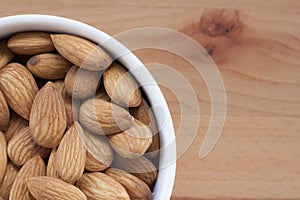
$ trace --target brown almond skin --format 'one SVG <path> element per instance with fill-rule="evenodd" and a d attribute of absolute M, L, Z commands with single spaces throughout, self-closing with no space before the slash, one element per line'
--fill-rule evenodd
<path fill-rule="evenodd" d="M 129 173 L 122 170 L 116 169 L 114 168 L 110 168 L 106 170 L 105 173 L 106 174 L 113 178 L 123 185 L 124 189 L 125 188 L 129 195 L 131 200 L 152 200 L 152 194 L 150 189 L 147 184 L 144 183 L 144 182 L 133 175 Z"/>
<path fill-rule="evenodd" d="M 144 124 L 138 120 L 135 119 L 132 126 L 128 129 L 122 132 L 111 135 L 108 136 L 110 142 L 115 151 L 121 156 L 125 158 L 137 158 L 143 155 L 152 143 L 152 133 L 150 129 Z"/>
<path fill-rule="evenodd" d="M 98 71 L 106 69 L 112 62 L 112 58 L 103 50 L 95 44 L 83 38 L 77 36 L 66 34 L 51 34 L 51 38 L 56 49 L 61 55 L 74 64 L 84 69 L 94 71 Z"/>
<path fill-rule="evenodd" d="M 10 114 L 8 106 L 3 94 L 0 89 L 0 111 L 1 109 L 0 116 L 0 130 L 5 130 L 7 128 L 10 116 Z"/>
<path fill-rule="evenodd" d="M 2 40 L 1 42 L 0 40 L 0 69 L 4 67 L 14 58 L 14 54 L 7 46 L 7 42 L 6 40 Z"/>
<path fill-rule="evenodd" d="M 91 172 L 103 171 L 104 170 L 108 168 L 111 164 L 113 160 L 113 151 L 110 145 L 108 140 L 105 136 L 97 135 L 92 134 L 86 131 L 82 132 L 80 132 L 79 136 L 85 147 L 87 151 L 86 158 L 85 169 Z"/>
<path fill-rule="evenodd" d="M 126 130 L 132 125 L 133 121 L 133 117 L 126 110 L 121 107 L 101 99 L 89 99 L 82 104 L 80 108 L 79 117 L 80 122 L 84 129 L 92 133 L 97 134 L 102 134 L 109 135 L 117 133 L 123 131 L 121 130 Z"/>
<path fill-rule="evenodd" d="M 156 180 L 157 176 L 157 170 L 150 160 L 143 156 L 136 159 L 121 158 L 123 157 L 116 155 L 114 156 L 114 160 L 113 167 L 116 168 L 121 169 L 128 172 L 132 174 L 143 181 L 148 185 L 151 185 Z"/>
<path fill-rule="evenodd" d="M 5 174 L 5 172 L 7 164 L 7 149 L 6 151 L 7 146 L 6 139 L 3 133 L 3 132 L 0 131 L 0 184 Z"/>
<path fill-rule="evenodd" d="M 57 90 L 55 85 L 51 82 L 48 82 L 37 94 L 32 106 L 32 109 L 30 117 L 29 126 L 32 137 L 36 143 L 43 147 L 48 148 L 53 148 L 57 146 L 61 140 L 66 128 L 66 113 L 63 99 L 61 93 Z"/>
<path fill-rule="evenodd" d="M 42 54 L 36 55 L 29 59 L 27 63 L 27 67 L 31 72 L 34 75 L 39 78 L 46 79 L 50 80 L 63 79 L 73 64 L 71 63 L 60 55 L 59 54 L 49 53 L 44 53 L 46 54 Z"/>
<path fill-rule="evenodd" d="M 113 63 L 110 67 L 105 70 L 103 77 L 103 81 L 105 89 L 107 93 L 112 100 L 114 102 L 119 105 L 124 106 L 131 107 L 135 107 L 140 105 L 142 99 L 138 84 L 137 83 L 130 73 L 118 63 Z"/>
<path fill-rule="evenodd" d="M 56 160 L 57 148 L 53 148 L 49 157 L 47 166 L 46 175 L 47 176 L 54 178 L 59 178 L 59 176 L 56 169 Z"/>
<path fill-rule="evenodd" d="M 30 192 L 36 200 L 87 200 L 86 196 L 78 188 L 59 179 L 45 176 L 36 176 L 27 179 L 27 184 L 30 191 Z"/>
<path fill-rule="evenodd" d="M 2 91 L 9 106 L 19 115 L 24 118 L 28 120 L 30 115 L 31 109 L 35 96 L 38 92 L 38 88 L 33 76 L 25 67 L 20 64 L 16 63 L 11 63 L 7 65 L 7 66 L 0 70 L 0 88 Z"/>
<path fill-rule="evenodd" d="M 89 97 L 95 94 L 99 84 L 100 77 L 102 76 L 102 72 L 85 70 L 78 67 L 74 65 L 68 72 L 65 78 L 65 87 L 68 94 L 70 96 L 77 99 L 84 99 Z"/>
<path fill-rule="evenodd" d="M 21 55 L 32 55 L 49 52 L 53 51 L 55 49 L 51 40 L 50 35 L 49 33 L 41 32 L 24 32 L 22 33 L 18 33 L 12 36 L 8 41 L 7 46 L 14 52 Z"/>
<path fill-rule="evenodd" d="M 160 148 L 160 142 L 157 125 L 156 122 L 154 115 L 150 107 L 147 102 L 143 99 L 140 105 L 141 106 L 136 107 L 131 109 L 131 112 L 134 118 L 137 119 L 149 127 L 152 132 L 153 137 L 152 138 L 152 142 L 149 148 L 148 148 L 146 156 L 149 158 L 153 158 L 157 156 L 158 156 Z"/>
<path fill-rule="evenodd" d="M 103 173 L 99 172 L 95 172 L 91 173 L 86 173 L 82 176 L 80 180 L 77 181 L 76 186 L 81 190 L 82 190 L 89 200 L 116 200 L 114 199 L 123 200 L 130 200 L 130 198 L 127 192 L 123 186 L 118 182 L 114 179 Z"/>
<path fill-rule="evenodd" d="M 5 134 L 7 142 L 9 142 L 13 136 L 17 134 L 23 128 L 27 127 L 29 124 L 29 122 L 18 115 L 16 113 L 12 112 L 11 113 L 10 118 L 7 129 L 6 128 Z"/>
<path fill-rule="evenodd" d="M 95 98 L 96 99 L 102 99 L 106 101 L 111 102 L 111 100 L 107 93 L 103 87 L 101 87 L 96 91 Z"/>
<path fill-rule="evenodd" d="M 33 157 L 37 156 L 41 156 L 42 158 L 46 158 L 49 154 L 51 150 L 49 149 L 44 148 L 35 143 L 36 142 L 32 139 L 29 127 L 26 127 L 22 129 L 12 138 L 8 144 L 7 149 L 7 153 L 10 159 L 15 165 L 19 166 L 23 165 L 29 160 Z"/>
<path fill-rule="evenodd" d="M 31 159 L 22 167 L 18 173 L 12 186 L 9 198 L 11 200 L 21 200 L 19 199 L 26 200 L 34 200 L 34 199 L 30 193 L 27 186 L 27 179 L 31 177 L 38 176 L 44 176 L 45 174 L 46 168 L 44 162 L 41 158 L 41 157 L 38 156 Z"/>
<path fill-rule="evenodd" d="M 86 159 L 86 151 L 84 145 L 79 136 L 79 134 L 84 134 L 82 133 L 77 133 L 79 132 L 83 132 L 82 128 L 81 127 L 78 122 L 75 122 L 73 126 L 71 126 L 64 136 L 62 140 L 61 141 L 56 154 L 56 159 L 55 164 L 57 172 L 60 178 L 69 183 L 72 183 L 78 180 L 82 175 L 84 170 Z"/>
<path fill-rule="evenodd" d="M 1 183 L 0 184 L 0 195 L 4 200 L 8 200 L 11 188 L 16 176 L 18 172 L 18 170 L 13 164 L 9 162 L 7 165 L 5 172 L 5 174 Z"/>

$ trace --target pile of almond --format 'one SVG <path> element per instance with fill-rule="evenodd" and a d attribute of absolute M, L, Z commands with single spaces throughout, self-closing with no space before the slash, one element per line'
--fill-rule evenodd
<path fill-rule="evenodd" d="M 135 200 L 152 199 L 152 189 L 157 177 L 157 171 L 155 164 L 159 155 L 159 142 L 155 120 L 152 112 L 137 83 L 130 73 L 119 62 L 113 62 L 111 56 L 100 47 L 87 39 L 72 35 L 41 32 L 25 32 L 16 34 L 0 41 L 0 199 L 21 200 L 82 200 L 113 199 L 124 200 L 131 199 Z"/>

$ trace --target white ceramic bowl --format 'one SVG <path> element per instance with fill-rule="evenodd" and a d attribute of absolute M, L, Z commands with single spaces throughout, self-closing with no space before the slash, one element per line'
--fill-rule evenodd
<path fill-rule="evenodd" d="M 170 199 L 174 183 L 176 168 L 176 147 L 174 130 L 172 121 L 167 104 L 157 84 L 147 69 L 136 56 L 120 43 L 105 33 L 95 28 L 83 23 L 69 19 L 60 17 L 44 15 L 17 15 L 1 18 L 0 19 L 0 39 L 8 36 L 14 33 L 28 31 L 44 31 L 74 34 L 89 39 L 94 42 L 101 45 L 131 71 L 136 79 L 142 87 L 153 109 L 160 132 L 160 138 L 162 151 L 160 153 L 160 167 L 157 180 L 153 192 L 154 200 L 166 200 Z"/>

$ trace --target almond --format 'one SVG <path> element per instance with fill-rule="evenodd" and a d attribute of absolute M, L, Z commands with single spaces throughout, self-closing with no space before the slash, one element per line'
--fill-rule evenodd
<path fill-rule="evenodd" d="M 77 187 L 80 188 L 87 197 L 90 200 L 116 200 L 114 199 L 123 200 L 130 200 L 130 198 L 124 187 L 118 182 L 114 179 L 103 173 L 97 172 L 93 172 L 95 173 L 85 173 L 80 180 L 77 181 Z"/>
<path fill-rule="evenodd" d="M 103 87 L 101 87 L 96 91 L 95 98 L 96 99 L 102 99 L 106 101 L 111 102 L 111 100 L 107 93 Z"/>
<path fill-rule="evenodd" d="M 5 174 L 3 178 L 2 183 L 0 183 L 0 195 L 4 200 L 8 200 L 9 194 L 13 183 L 18 172 L 18 170 L 14 165 L 9 162 L 7 165 L 5 172 Z"/>
<path fill-rule="evenodd" d="M 46 175 L 50 177 L 57 178 L 59 177 L 56 169 L 56 160 L 57 148 L 53 148 L 49 157 L 47 166 Z"/>
<path fill-rule="evenodd" d="M 149 189 L 148 185 L 144 183 L 144 182 L 133 175 L 129 173 L 118 169 L 112 168 L 109 169 L 105 171 L 105 175 L 106 174 L 113 178 L 123 185 L 124 189 L 125 188 L 129 195 L 131 200 L 152 200 L 152 194 L 150 189 Z"/>
<path fill-rule="evenodd" d="M 94 95 L 98 87 L 100 78 L 102 74 L 101 72 L 90 71 L 82 69 L 74 65 L 68 72 L 65 78 L 65 87 L 68 94 L 72 97 L 78 99 L 84 99 Z"/>
<path fill-rule="evenodd" d="M 142 99 L 138 84 L 137 83 L 129 72 L 124 69 L 119 63 L 113 63 L 109 68 L 105 70 L 103 78 L 104 86 L 107 92 L 107 93 L 112 100 L 114 102 L 122 106 L 135 107 L 140 105 Z"/>
<path fill-rule="evenodd" d="M 14 135 L 18 133 L 23 128 L 27 127 L 29 125 L 28 121 L 24 119 L 15 113 L 13 112 L 11 112 L 11 113 L 7 129 L 6 128 L 5 134 L 7 142 L 9 142 Z"/>
<path fill-rule="evenodd" d="M 66 128 L 66 113 L 64 103 L 62 96 L 56 88 L 56 87 L 52 82 L 48 82 L 37 94 L 32 106 L 32 109 L 30 117 L 29 125 L 31 134 L 36 143 L 46 148 L 53 148 L 57 146 L 60 142 Z"/>
<path fill-rule="evenodd" d="M 56 154 L 56 169 L 58 173 L 60 178 L 69 183 L 72 183 L 78 180 L 82 175 L 84 170 L 86 159 L 86 151 L 84 145 L 81 140 L 79 136 L 79 134 L 83 135 L 83 130 L 77 122 L 75 122 L 73 126 L 71 126 L 64 136 L 62 140 L 61 141 Z"/>
<path fill-rule="evenodd" d="M 139 121 L 135 119 L 132 126 L 128 129 L 123 132 L 122 132 L 108 136 L 112 146 L 117 153 L 121 156 L 125 158 L 137 158 L 143 155 L 146 151 L 150 145 L 152 141 L 152 135 L 151 131 L 146 125 Z"/>
<path fill-rule="evenodd" d="M 14 112 L 11 112 L 10 119 L 9 118 L 8 126 L 5 132 L 6 141 L 9 142 L 13 136 L 20 132 L 20 130 L 28 126 L 29 124 L 29 122 L 18 115 Z"/>
<path fill-rule="evenodd" d="M 5 172 L 7 164 L 7 152 L 6 148 L 7 146 L 6 139 L 3 133 L 3 132 L 0 131 L 0 184 L 5 174 Z"/>
<path fill-rule="evenodd" d="M 79 136 L 85 147 L 87 151 L 85 167 L 86 170 L 93 172 L 102 171 L 106 169 L 111 165 L 113 158 L 113 151 L 109 143 L 107 138 L 104 136 L 91 134 L 86 131 L 82 132 L 79 132 Z"/>
<path fill-rule="evenodd" d="M 11 200 L 21 200 L 19 199 L 26 200 L 32 200 L 34 199 L 29 192 L 28 187 L 27 189 L 27 184 L 26 180 L 30 177 L 35 176 L 41 176 L 45 175 L 45 165 L 42 159 L 38 156 L 31 159 L 22 167 L 18 173 L 12 186 L 9 198 Z"/>
<path fill-rule="evenodd" d="M 134 175 L 143 181 L 148 185 L 150 185 L 156 180 L 157 176 L 157 172 L 156 168 L 152 163 L 152 162 L 143 156 L 136 159 L 126 159 L 116 155 L 115 156 L 113 167 L 121 169 L 126 171 Z"/>
<path fill-rule="evenodd" d="M 143 99 L 139 107 L 132 108 L 131 111 L 133 117 L 137 119 L 149 127 L 152 132 L 153 137 L 152 138 L 152 142 L 150 146 L 147 151 L 147 157 L 152 158 L 156 157 L 159 153 L 160 147 L 160 143 L 157 126 L 155 118 L 153 113 L 150 107 L 147 102 Z"/>
<path fill-rule="evenodd" d="M 51 80 L 60 79 L 64 78 L 67 73 L 73 64 L 71 63 L 60 55 L 58 54 L 50 53 L 46 53 L 44 54 L 40 54 L 32 57 L 27 63 L 27 67 L 31 72 L 34 75 L 39 78 Z"/>
<path fill-rule="evenodd" d="M 84 129 L 85 129 L 92 133 L 97 134 L 103 134 L 107 135 L 114 134 L 127 129 L 132 125 L 133 121 L 133 117 L 126 110 L 119 106 L 110 103 L 104 100 L 100 99 L 89 99 L 82 104 L 80 108 L 79 118 L 80 122 Z"/>
<path fill-rule="evenodd" d="M 18 133 L 12 138 L 8 144 L 7 151 L 7 153 L 10 159 L 14 164 L 19 166 L 23 165 L 34 156 L 41 156 L 42 158 L 46 158 L 49 154 L 51 149 L 47 149 L 42 147 L 35 143 L 36 142 L 32 139 L 29 127 L 24 127 L 26 128 L 21 129 L 19 133 Z"/>
<path fill-rule="evenodd" d="M 0 111 L 1 109 L 0 116 L 0 130 L 5 130 L 7 128 L 9 120 L 10 115 L 8 106 L 3 94 L 0 89 Z"/>
<path fill-rule="evenodd" d="M 37 200 L 87 200 L 86 196 L 79 189 L 72 185 L 64 182 L 62 180 L 55 178 L 43 176 L 35 176 L 37 177 L 32 177 L 27 179 L 27 184 L 31 194 Z"/>
<path fill-rule="evenodd" d="M 61 55 L 74 64 L 84 69 L 95 71 L 103 70 L 107 68 L 112 62 L 112 58 L 100 47 L 93 43 L 83 38 L 77 36 L 65 34 L 51 34 L 52 40 L 56 49 Z"/>
<path fill-rule="evenodd" d="M 14 53 L 7 47 L 7 42 L 6 40 L 2 40 L 1 42 L 0 40 L 0 69 L 7 65 L 14 57 Z"/>
<path fill-rule="evenodd" d="M 52 42 L 49 34 L 44 32 L 24 32 L 22 33 L 18 33 L 12 36 L 9 40 L 7 46 L 14 52 L 18 54 L 25 55 L 31 55 L 49 52 L 54 50 L 55 49 Z"/>
<path fill-rule="evenodd" d="M 31 73 L 23 66 L 17 63 L 10 63 L 0 71 L 0 87 L 6 99 L 9 106 L 18 114 L 25 119 L 29 119 L 31 109 L 33 101 L 37 92 L 38 92 L 38 88 L 34 79 Z"/>
<path fill-rule="evenodd" d="M 55 82 L 54 83 L 58 90 L 62 95 L 64 102 L 66 112 L 66 116 L 67 128 L 68 128 L 74 124 L 74 121 L 78 121 L 79 119 L 78 114 L 79 116 L 80 102 L 81 104 L 80 100 L 76 99 L 73 98 L 68 95 L 66 91 L 64 82 L 60 80 Z"/>

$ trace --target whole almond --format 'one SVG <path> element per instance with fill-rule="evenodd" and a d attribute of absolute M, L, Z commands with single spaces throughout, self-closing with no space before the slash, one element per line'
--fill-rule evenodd
<path fill-rule="evenodd" d="M 102 99 L 89 99 L 82 104 L 80 108 L 79 117 L 80 122 L 84 129 L 92 133 L 97 134 L 102 134 L 109 135 L 117 133 L 127 129 L 132 125 L 133 121 L 133 117 L 126 110 L 119 106 L 110 103 Z"/>
<path fill-rule="evenodd" d="M 94 172 L 92 173 L 86 173 L 82 176 L 80 180 L 78 180 L 76 184 L 79 189 L 82 190 L 89 200 L 113 200 L 117 199 L 120 200 L 130 200 L 130 198 L 124 187 L 118 182 L 114 179 L 103 173 L 98 172 Z"/>
<path fill-rule="evenodd" d="M 27 184 L 31 194 L 37 200 L 87 200 L 86 196 L 78 188 L 59 179 L 45 176 L 36 176 L 27 179 Z"/>
<path fill-rule="evenodd" d="M 14 52 L 18 54 L 25 55 L 31 55 L 49 52 L 54 50 L 55 49 L 51 40 L 49 33 L 41 32 L 25 32 L 21 33 L 18 33 L 12 36 L 8 41 L 8 42 L 7 46 Z"/>
<path fill-rule="evenodd" d="M 1 42 L 0 40 L 0 69 L 7 65 L 14 57 L 14 53 L 7 47 L 7 42 L 6 40 L 2 40 Z"/>
<path fill-rule="evenodd" d="M 73 64 L 71 63 L 60 55 L 59 54 L 49 53 L 44 53 L 46 54 L 41 54 L 31 57 L 27 63 L 27 67 L 31 72 L 34 75 L 39 78 L 51 80 L 60 79 L 64 78 L 67 73 Z"/>
<path fill-rule="evenodd" d="M 122 106 L 135 107 L 140 105 L 142 99 L 138 84 L 137 83 L 129 72 L 124 69 L 119 63 L 113 63 L 110 67 L 105 70 L 103 77 L 104 86 L 106 90 L 107 93 L 112 100 L 114 102 Z"/>
<path fill-rule="evenodd" d="M 155 118 L 153 113 L 150 107 L 147 102 L 143 99 L 139 107 L 132 108 L 131 111 L 132 114 L 135 119 L 137 119 L 149 127 L 152 132 L 153 137 L 152 138 L 152 142 L 150 146 L 147 151 L 147 157 L 152 158 L 156 157 L 159 153 L 160 147 L 160 142 L 159 138 L 158 131 Z"/>
<path fill-rule="evenodd" d="M 10 115 L 8 106 L 3 94 L 0 89 L 0 111 L 1 109 L 0 116 L 0 130 L 5 130 L 7 128 L 9 120 Z"/>
<path fill-rule="evenodd" d="M 85 169 L 92 172 L 102 171 L 108 168 L 111 164 L 113 160 L 113 151 L 109 143 L 107 138 L 104 136 L 91 134 L 86 131 L 82 132 L 78 132 L 79 136 L 85 147 L 87 151 L 86 158 Z"/>
<path fill-rule="evenodd" d="M 38 156 L 34 157 L 27 162 L 25 164 L 20 170 L 18 173 L 12 186 L 9 198 L 11 200 L 21 200 L 19 199 L 26 200 L 32 200 L 34 199 L 29 192 L 27 185 L 27 179 L 30 177 L 37 176 L 41 176 L 45 175 L 45 172 L 46 168 L 44 163 L 42 159 Z"/>
<path fill-rule="evenodd" d="M 105 170 L 105 174 L 106 174 L 113 178 L 123 185 L 124 189 L 125 188 L 129 195 L 131 200 L 152 200 L 152 195 L 151 191 L 148 186 L 148 185 L 144 183 L 144 182 L 133 175 L 129 173 L 118 169 L 112 168 Z"/>
<path fill-rule="evenodd" d="M 84 170 L 86 159 L 86 151 L 84 145 L 79 136 L 79 134 L 83 135 L 83 131 L 81 127 L 78 123 L 79 122 L 75 122 L 73 126 L 71 126 L 64 136 L 62 140 L 61 141 L 56 154 L 56 169 L 58 173 L 60 178 L 69 183 L 72 183 L 78 180 L 82 175 Z M 80 133 L 77 132 L 82 132 Z"/>
<path fill-rule="evenodd" d="M 12 112 L 11 112 L 9 121 L 8 126 L 5 132 L 5 134 L 7 142 L 9 142 L 13 136 L 17 134 L 23 128 L 27 127 L 29 124 L 29 122 L 18 115 L 16 113 Z"/>
<path fill-rule="evenodd" d="M 84 99 L 89 97 L 95 94 L 98 87 L 100 78 L 103 74 L 100 72 L 91 71 L 82 69 L 74 65 L 68 72 L 65 78 L 65 86 L 66 90 L 69 95 L 70 96 L 77 99 Z"/>
<path fill-rule="evenodd" d="M 53 148 L 57 146 L 61 140 L 66 128 L 66 113 L 63 99 L 61 93 L 57 90 L 55 85 L 51 82 L 48 82 L 37 94 L 32 106 L 32 109 L 30 117 L 29 126 L 31 134 L 35 142 L 41 146 L 48 148 Z"/>
<path fill-rule="evenodd" d="M 6 148 L 7 146 L 6 139 L 3 133 L 3 132 L 0 131 L 0 184 L 5 174 L 5 172 L 7 164 L 7 152 Z"/>
<path fill-rule="evenodd" d="M 121 156 L 125 158 L 137 158 L 143 155 L 149 147 L 152 142 L 152 135 L 151 131 L 146 125 L 139 121 L 135 119 L 132 126 L 128 129 L 122 132 L 108 136 L 112 146 L 117 153 Z"/>
<path fill-rule="evenodd" d="M 121 169 L 126 171 L 134 175 L 138 178 L 145 182 L 148 185 L 150 185 L 156 180 L 157 176 L 157 171 L 156 167 L 152 164 L 152 162 L 143 156 L 136 159 L 129 159 L 123 158 L 120 156 L 115 155 L 114 158 L 114 162 L 113 167 Z"/>
<path fill-rule="evenodd" d="M 7 149 L 7 153 L 10 159 L 14 164 L 19 166 L 23 165 L 29 160 L 33 157 L 37 156 L 41 156 L 42 158 L 46 158 L 49 154 L 51 149 L 47 149 L 42 147 L 35 143 L 36 142 L 32 139 L 29 127 L 26 127 L 22 129 L 9 141 Z"/>
<path fill-rule="evenodd" d="M 0 184 L 0 195 L 4 200 L 8 200 L 10 191 L 13 183 L 18 172 L 18 170 L 14 165 L 9 162 L 7 165 L 5 172 L 5 174 L 1 183 Z"/>
<path fill-rule="evenodd" d="M 11 63 L 7 65 L 7 66 L 0 70 L 0 87 L 6 99 L 9 106 L 18 114 L 25 119 L 29 119 L 31 109 L 35 96 L 38 91 L 38 88 L 34 79 L 31 73 L 23 66 L 17 63 Z"/>
<path fill-rule="evenodd" d="M 57 148 L 53 148 L 49 157 L 47 166 L 46 175 L 47 176 L 54 178 L 58 178 L 59 176 L 56 169 L 56 160 Z"/>
<path fill-rule="evenodd" d="M 95 44 L 83 38 L 77 36 L 65 34 L 51 34 L 51 38 L 57 51 L 64 57 L 71 62 L 76 65 L 84 69 L 95 71 L 103 70 L 107 68 L 112 62 L 112 58 L 103 50 Z"/>

